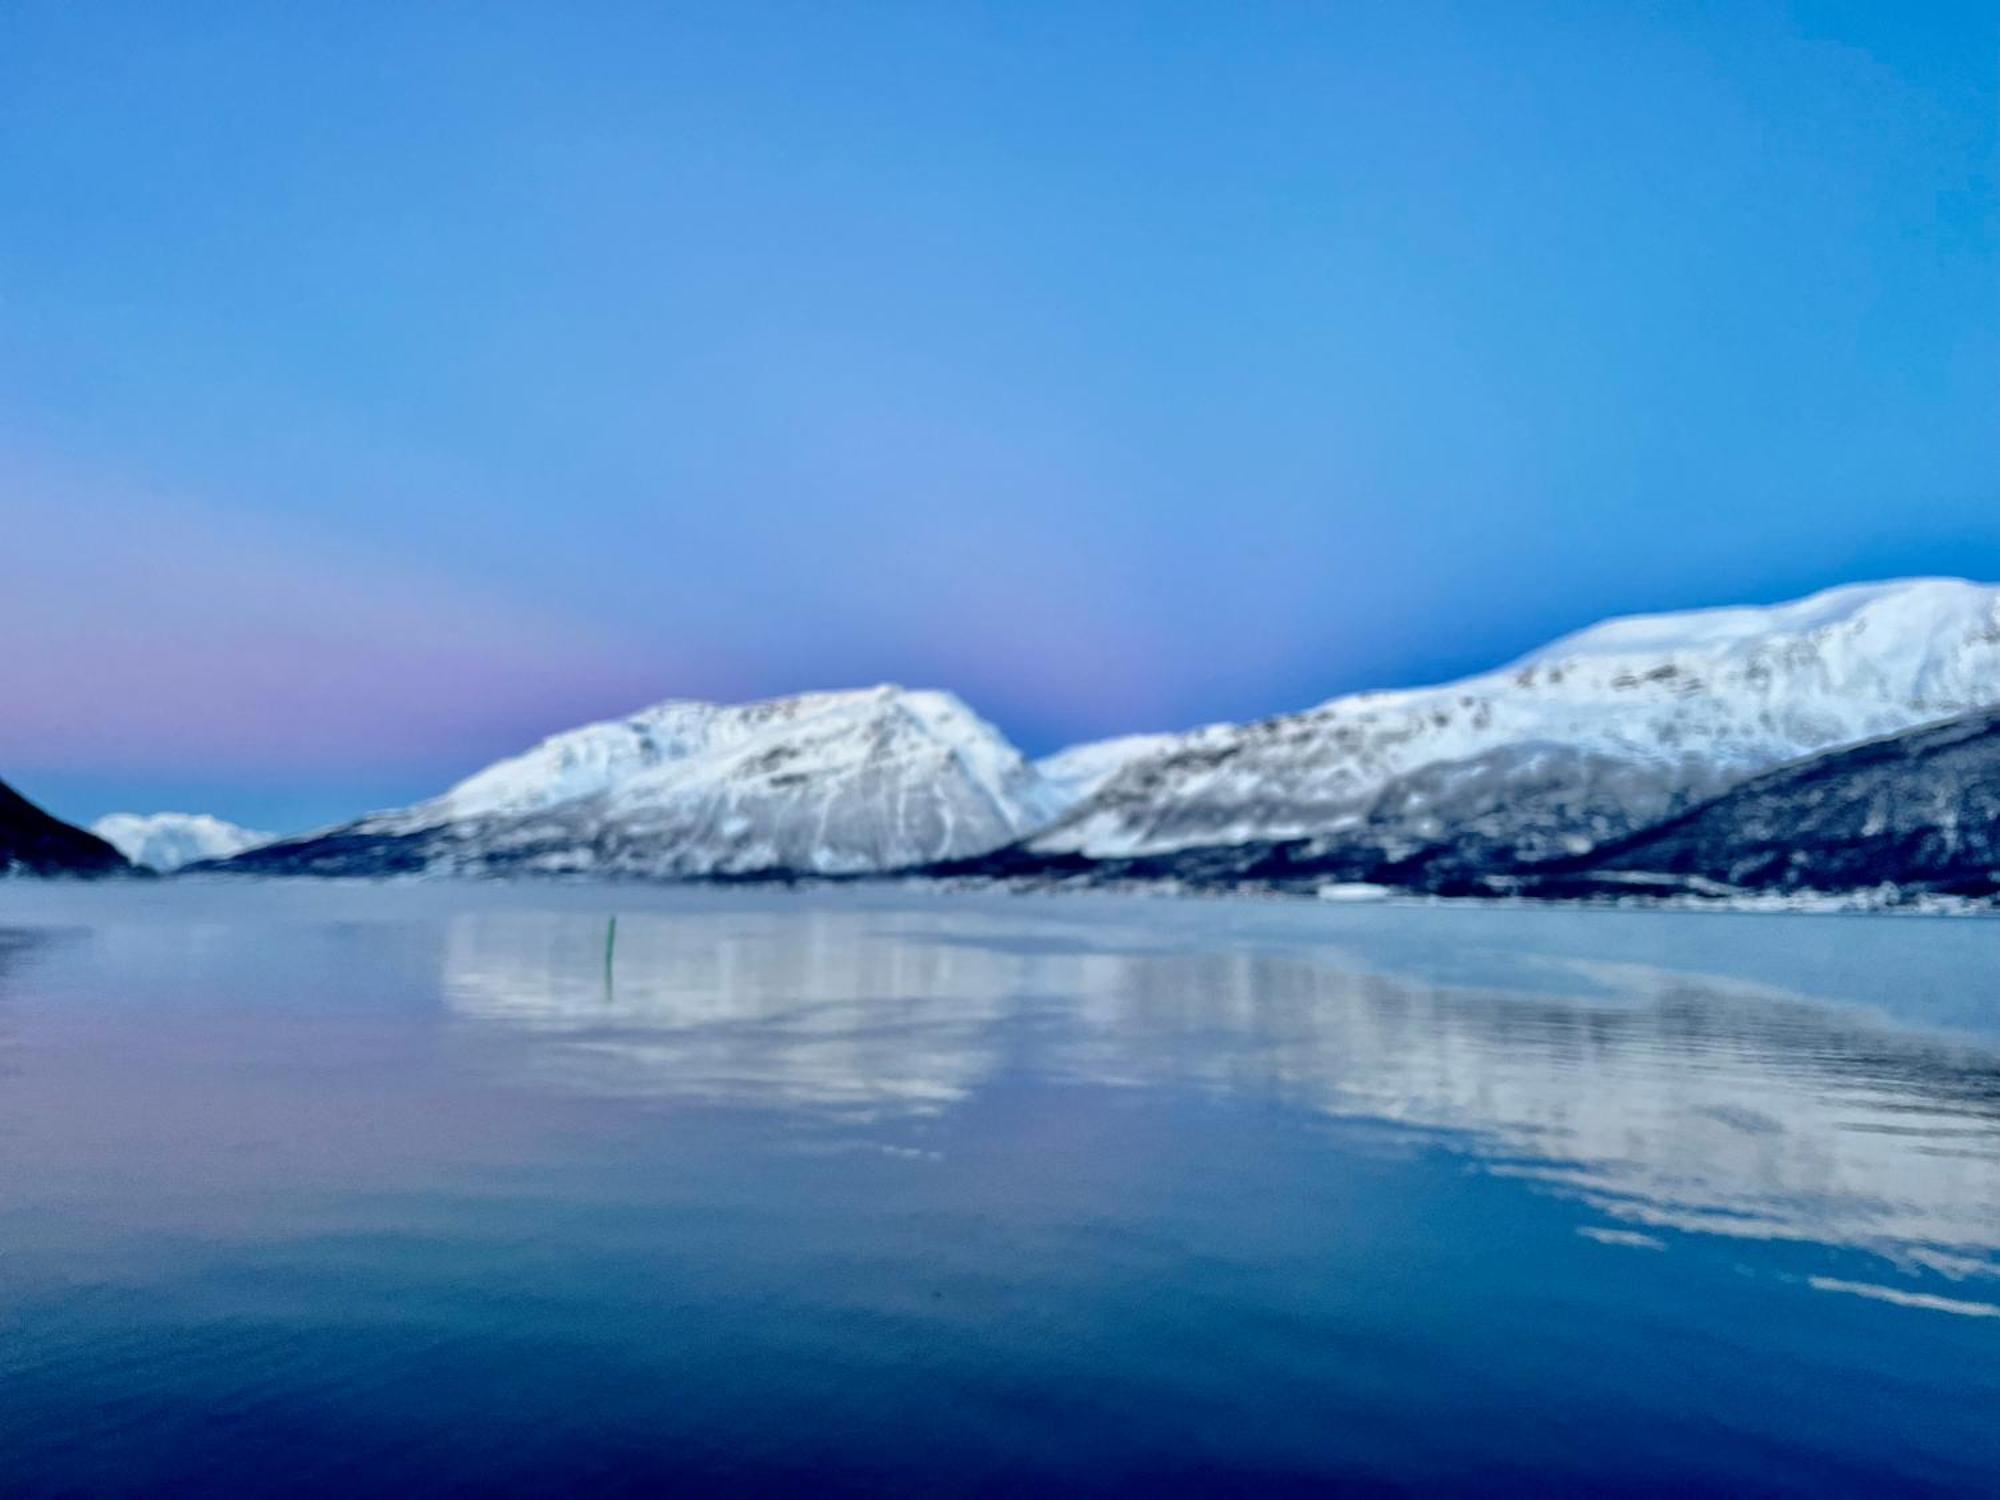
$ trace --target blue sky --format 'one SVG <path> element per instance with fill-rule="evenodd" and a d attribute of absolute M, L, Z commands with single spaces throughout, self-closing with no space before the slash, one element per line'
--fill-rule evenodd
<path fill-rule="evenodd" d="M 885 680 L 953 687 L 1026 746 L 1296 708 L 1340 691 L 1450 677 L 1612 612 L 1786 597 L 1834 582 L 1925 571 L 2000 576 L 2000 12 L 1984 5 L 735 4 L 13 5 L 0 20 L 0 594 L 0 774 L 68 816 L 179 805 L 290 827 L 419 796 L 545 732 L 672 695 L 734 698 Z"/>

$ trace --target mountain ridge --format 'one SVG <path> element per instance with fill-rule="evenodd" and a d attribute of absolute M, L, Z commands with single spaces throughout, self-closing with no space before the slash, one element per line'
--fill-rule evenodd
<path fill-rule="evenodd" d="M 1803 755 L 1937 720 L 2000 700 L 2000 588 L 1945 578 L 1845 586 L 1784 604 L 1621 617 L 1571 633 L 1494 670 L 1433 687 L 1352 693 L 1294 713 L 1198 730 L 1121 768 L 1064 818 L 1029 840 L 1029 852 L 1128 860 L 1185 850 L 1356 834 L 1408 855 L 1426 838 L 1464 819 L 1445 785 L 1424 794 L 1418 783 L 1444 766 L 1490 767 L 1546 746 L 1578 758 L 1580 790 L 1614 764 L 1626 767 L 1622 815 L 1606 820 L 1604 806 L 1575 826 L 1568 848 L 1524 847 L 1524 855 L 1573 854 L 1718 792 L 1731 781 Z M 1562 837 L 1549 790 L 1530 844 Z M 1399 820 L 1382 816 L 1382 800 L 1400 795 L 1409 803 Z"/>
<path fill-rule="evenodd" d="M 563 732 L 469 776 L 436 798 L 272 844 L 202 868 L 277 873 L 584 873 L 671 878 L 868 874 L 969 855 L 1018 838 L 1055 814 L 1054 795 L 1017 750 L 951 693 L 884 686 L 804 694 L 732 706 L 673 699 L 625 717 Z"/>
<path fill-rule="evenodd" d="M 265 873 L 585 874 L 665 879 L 849 878 L 904 874 L 1094 881 L 1140 879 L 1303 887 L 1318 882 L 1379 884 L 1438 893 L 1480 893 L 1492 880 L 1580 870 L 1596 855 L 1772 769 L 2000 704 L 2000 586 L 1925 577 L 1840 587 L 1779 604 L 1616 617 L 1565 635 L 1488 672 L 1430 687 L 1362 692 L 1263 720 L 1084 743 L 1031 762 L 952 694 L 881 686 L 724 705 L 676 700 L 552 735 L 461 780 L 435 798 L 266 846 L 202 868 Z"/>

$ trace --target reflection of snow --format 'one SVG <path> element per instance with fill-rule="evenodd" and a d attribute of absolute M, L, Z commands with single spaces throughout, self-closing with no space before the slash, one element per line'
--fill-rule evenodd
<path fill-rule="evenodd" d="M 589 1091 L 659 1094 L 719 1101 L 926 1111 L 962 1098 L 989 1068 L 987 1029 L 1001 1014 L 1004 985 L 1017 968 L 1007 957 L 974 947 L 946 947 L 858 930 L 885 922 L 858 913 L 801 909 L 672 916 L 626 915 L 618 926 L 612 973 L 606 973 L 604 921 L 555 912 L 472 913 L 455 917 L 448 926 L 446 996 L 459 1014 L 533 1031 L 553 1044 L 536 1053 L 541 1074 Z"/>
<path fill-rule="evenodd" d="M 1912 1250 L 1985 1256 L 2000 1240 L 2000 1065 L 1991 1054 L 1872 1026 L 1864 1016 L 1745 985 L 1628 966 L 1577 965 L 1579 979 L 1626 983 L 1604 999 L 1490 993 L 1417 985 L 1294 956 L 1253 952 L 1132 965 L 1115 1000 L 1094 1002 L 1104 1065 L 1155 1077 L 1163 1067 L 1218 1087 L 1265 1086 L 1332 1113 L 1467 1132 L 1492 1168 L 1581 1196 L 1636 1227 L 1665 1226 L 1764 1238 L 1795 1238 Z"/>
<path fill-rule="evenodd" d="M 446 990 L 461 1015 L 527 1032 L 536 1076 L 570 1087 L 771 1105 L 935 1112 L 969 1096 L 1002 1067 L 1063 1082 L 1190 1088 L 1281 1097 L 1306 1110 L 1454 1132 L 1493 1170 L 1590 1201 L 1637 1232 L 1656 1227 L 1855 1245 L 1955 1272 L 1990 1271 L 2000 1238 L 2000 1061 L 1982 1049 L 1897 1030 L 1865 1013 L 1817 1004 L 1766 988 L 1639 965 L 1556 961 L 1554 994 L 1439 985 L 1368 972 L 1337 951 L 1262 940 L 1229 925 L 1229 907 L 1096 905 L 1086 921 L 1048 921 L 1048 905 L 1006 910 L 928 901 L 898 911 L 813 905 L 629 915 L 620 921 L 614 983 L 605 985 L 602 921 L 550 912 L 459 915 L 449 929 Z"/>

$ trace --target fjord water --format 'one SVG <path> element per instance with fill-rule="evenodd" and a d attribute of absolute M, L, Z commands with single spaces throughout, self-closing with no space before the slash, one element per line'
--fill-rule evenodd
<path fill-rule="evenodd" d="M 0 1485 L 9 1494 L 687 1493 L 709 1490 L 1130 1491 L 1980 1493 L 2000 1482 L 2000 926 L 1984 920 L 1516 910 L 1137 898 L 328 884 L 0 887 Z"/>

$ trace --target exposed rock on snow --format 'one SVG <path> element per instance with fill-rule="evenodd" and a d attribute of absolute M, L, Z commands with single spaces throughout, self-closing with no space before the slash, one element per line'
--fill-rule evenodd
<path fill-rule="evenodd" d="M 906 871 L 1055 880 L 1278 885 L 1307 891 L 1360 885 L 1450 893 L 1491 889 L 1493 881 L 1584 870 L 1632 838 L 1778 766 L 2000 705 L 2000 587 L 1924 578 L 1834 589 L 1788 604 L 1621 618 L 1566 636 L 1504 668 L 1440 687 L 1354 695 L 1260 722 L 1083 744 L 1031 764 L 952 695 L 890 688 L 802 695 L 735 707 L 678 701 L 557 736 L 474 775 L 430 802 L 240 853 L 217 868 L 278 873 L 579 873 L 666 878 L 751 878 Z M 1783 832 L 1736 807 L 1734 834 L 1703 833 L 1682 862 L 1623 872 L 1628 887 L 1739 890 L 1744 872 L 1722 845 Z M 1909 756 L 1881 775 L 1903 781 L 1889 800 L 1899 818 L 1932 805 L 1963 852 L 1980 793 L 1933 781 L 1959 764 L 1941 753 Z M 1918 881 L 1937 866 L 1933 845 L 1906 844 Z M 1895 881 L 1893 851 L 1876 850 L 1876 876 Z M 1924 889 L 1967 889 L 1954 866 Z M 1749 886 L 1782 893 L 1795 887 L 1760 874 Z"/>
<path fill-rule="evenodd" d="M 1604 850 L 1569 878 L 1550 875 L 1547 881 L 1597 886 L 1604 892 L 1647 889 L 1715 896 L 1741 892 L 1848 892 L 1889 884 L 1904 898 L 1925 894 L 1989 898 L 2000 892 L 2000 711 L 1989 710 L 1813 758 L 1756 777 L 1706 803 Z"/>
<path fill-rule="evenodd" d="M 217 868 L 278 873 L 574 873 L 671 878 L 868 874 L 982 853 L 1041 827 L 1063 809 L 1062 797 L 1000 734 L 949 693 L 883 688 L 808 694 L 736 706 L 679 701 L 555 736 L 460 783 L 433 801 L 250 851 Z"/>
<path fill-rule="evenodd" d="M 1035 761 L 1035 768 L 1065 810 L 1094 795 L 1108 780 L 1135 762 L 1169 751 L 1185 737 L 1171 732 L 1128 735 L 1071 746 Z"/>
<path fill-rule="evenodd" d="M 1468 866 L 1576 855 L 1776 764 L 2000 702 L 2000 589 L 1957 580 L 1925 579 L 1838 588 L 1778 607 L 1705 610 L 1613 620 L 1563 638 L 1500 670 L 1436 688 L 1350 695 L 1298 714 L 1192 732 L 1130 759 L 1057 824 L 1030 840 L 1015 863 L 1105 861 L 1138 867 L 1193 851 L 1251 853 L 1308 842 L 1294 857 L 1327 862 L 1332 878 L 1392 879 L 1439 862 Z"/>

